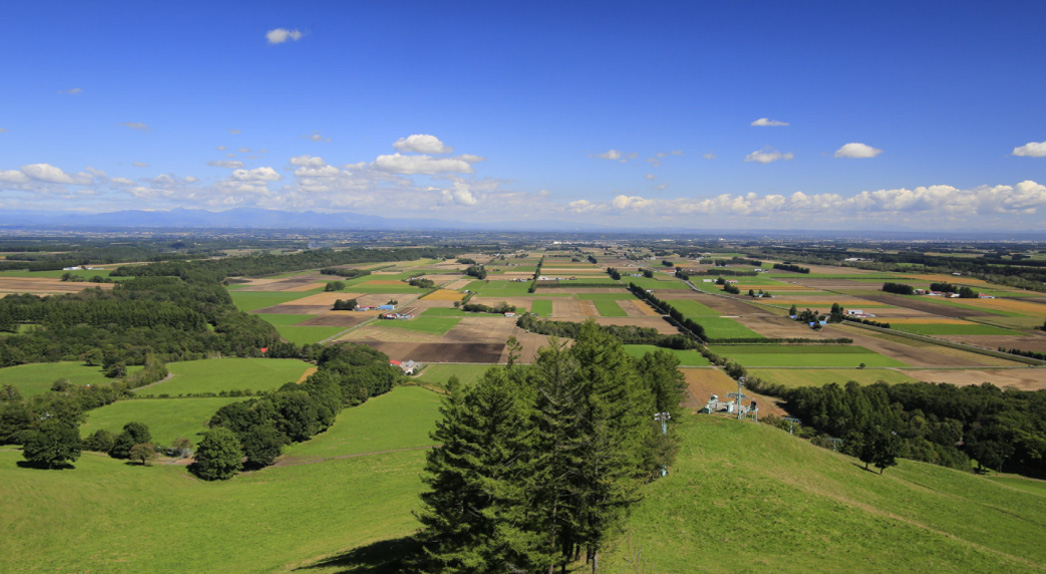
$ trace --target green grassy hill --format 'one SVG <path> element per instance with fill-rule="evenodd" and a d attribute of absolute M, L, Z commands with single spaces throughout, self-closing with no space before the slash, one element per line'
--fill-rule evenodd
<path fill-rule="evenodd" d="M 644 500 L 631 515 L 627 533 L 602 562 L 603 572 L 935 572 L 1046 572 L 1046 545 L 1041 544 L 1046 520 L 1046 497 L 970 474 L 907 460 L 881 474 L 865 471 L 854 459 L 822 449 L 768 426 L 713 417 L 687 418 L 675 431 L 681 433 L 683 444 L 671 475 L 646 487 Z"/>

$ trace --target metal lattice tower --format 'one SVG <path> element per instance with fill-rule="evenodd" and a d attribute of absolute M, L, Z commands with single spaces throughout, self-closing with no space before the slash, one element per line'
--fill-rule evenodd
<path fill-rule="evenodd" d="M 833 452 L 838 452 L 838 446 L 845 442 L 843 439 L 834 437 L 828 437 L 827 441 L 828 440 L 832 442 L 833 446 Z"/>
<path fill-rule="evenodd" d="M 749 397 L 743 393 L 744 385 L 745 387 L 746 378 L 742 376 L 737 380 L 738 390 L 736 393 L 728 393 L 729 397 L 735 398 L 737 409 L 737 419 L 741 421 L 744 417 L 744 412 L 742 409 L 742 399 L 748 399 Z"/>
<path fill-rule="evenodd" d="M 801 420 L 797 418 L 793 417 L 782 417 L 782 420 L 789 421 L 789 429 L 790 435 L 794 435 L 794 424 L 801 424 Z"/>

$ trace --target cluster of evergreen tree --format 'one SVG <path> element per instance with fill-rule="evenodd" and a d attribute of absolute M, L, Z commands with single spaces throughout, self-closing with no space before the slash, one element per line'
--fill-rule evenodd
<path fill-rule="evenodd" d="M 424 289 L 432 289 L 436 288 L 435 282 L 433 280 L 420 277 L 413 277 L 408 280 L 408 284 L 412 286 L 417 287 Z"/>
<path fill-rule="evenodd" d="M 894 455 L 969 470 L 971 457 L 983 468 L 1011 471 L 1046 477 L 1046 391 L 1002 390 L 987 382 L 979 386 L 957 387 L 949 384 L 911 383 L 890 385 L 882 383 L 864 386 L 851 382 L 842 387 L 836 384 L 792 389 L 763 384 L 758 390 L 785 398 L 788 403 L 788 411 L 819 431 L 845 439 L 844 450 L 859 456 L 871 441 L 883 440 L 883 432 L 896 442 Z"/>
<path fill-rule="evenodd" d="M 336 292 L 345 290 L 346 285 L 343 281 L 330 281 L 325 284 L 324 291 L 327 292 Z"/>
<path fill-rule="evenodd" d="M 785 263 L 776 263 L 773 265 L 773 269 L 777 269 L 787 271 L 806 274 L 810 274 L 810 269 L 797 265 Z"/>
<path fill-rule="evenodd" d="M 882 287 L 882 291 L 887 292 L 905 295 L 912 295 L 915 293 L 914 288 L 910 285 L 891 282 L 885 282 Z"/>
<path fill-rule="evenodd" d="M 366 276 L 371 274 L 370 270 L 356 269 L 332 268 L 325 268 L 320 270 L 320 274 L 334 275 L 349 279 Z"/>
<path fill-rule="evenodd" d="M 540 352 L 534 365 L 491 370 L 470 389 L 452 383 L 441 410 L 443 417 L 432 436 L 440 445 L 428 453 L 424 477 L 428 490 L 422 494 L 420 553 L 409 561 L 408 570 L 415 572 L 552 572 L 584 559 L 595 573 L 602 548 L 618 531 L 631 506 L 639 499 L 639 485 L 660 475 L 661 466 L 671 464 L 674 448 L 671 435 L 664 436 L 653 415 L 658 412 L 678 413 L 684 387 L 675 356 L 661 350 L 636 361 L 625 353 L 619 341 L 589 321 L 568 351 L 556 343 Z"/>
<path fill-rule="evenodd" d="M 621 280 L 621 273 L 617 269 L 609 266 L 606 270 L 607 274 L 614 280 Z"/>
<path fill-rule="evenodd" d="M 211 419 L 209 425 L 212 429 L 222 431 L 201 442 L 200 449 L 206 445 L 220 455 L 214 461 L 198 459 L 193 471 L 200 477 L 211 480 L 230 478 L 240 466 L 230 467 L 228 453 L 238 450 L 246 459 L 248 465 L 257 468 L 272 464 L 279 455 L 284 445 L 304 441 L 329 427 L 343 408 L 360 404 L 372 397 L 386 393 L 402 378 L 402 372 L 389 364 L 388 356 L 365 345 L 343 344 L 323 348 L 317 362 L 318 370 L 302 384 L 288 383 L 275 391 L 247 401 L 232 403 L 220 408 Z M 237 444 L 228 445 L 230 435 Z"/>
<path fill-rule="evenodd" d="M 465 274 L 469 276 L 474 277 L 479 280 L 485 280 L 487 276 L 487 271 L 483 265 L 471 265 L 465 270 Z"/>
<path fill-rule="evenodd" d="M 666 348 L 685 350 L 694 348 L 698 346 L 694 340 L 683 335 L 666 335 L 653 328 L 628 325 L 597 325 L 596 328 L 608 334 L 624 344 L 646 344 Z M 542 319 L 529 313 L 524 313 L 518 317 L 516 323 L 519 327 L 531 332 L 552 336 L 576 339 L 582 331 L 582 323 Z"/>
<path fill-rule="evenodd" d="M 490 306 L 483 304 L 478 304 L 468 303 L 461 306 L 461 309 L 466 312 L 487 313 L 502 314 L 508 312 L 516 312 L 516 306 L 510 305 L 505 302 L 500 302 L 498 305 Z"/>
<path fill-rule="evenodd" d="M 843 316 L 845 320 L 873 326 L 886 329 L 892 328 L 890 322 L 883 322 L 875 320 L 855 317 L 847 315 L 848 316 Z"/>

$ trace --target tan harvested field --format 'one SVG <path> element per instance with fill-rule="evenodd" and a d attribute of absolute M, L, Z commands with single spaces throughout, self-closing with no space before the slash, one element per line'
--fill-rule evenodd
<path fill-rule="evenodd" d="M 398 306 L 411 304 L 418 298 L 419 294 L 364 294 L 356 297 L 357 301 L 360 306 L 374 306 L 386 304 L 389 300 L 394 300 L 398 301 Z"/>
<path fill-rule="evenodd" d="M 749 314 L 734 319 L 744 326 L 765 337 L 772 338 L 811 338 L 816 339 L 827 338 L 823 333 L 812 329 L 808 326 L 784 316 L 765 314 Z"/>
<path fill-rule="evenodd" d="M 712 394 L 718 395 L 720 402 L 726 403 L 731 400 L 726 394 L 737 391 L 737 383 L 725 373 L 716 368 L 681 368 L 687 384 L 687 391 L 684 405 L 695 412 L 706 405 Z M 764 417 L 770 414 L 777 416 L 787 416 L 787 413 L 774 399 L 745 390 L 745 394 L 757 401 L 759 408 L 759 416 Z"/>
<path fill-rule="evenodd" d="M 461 277 L 455 274 L 427 274 L 420 277 L 423 279 L 427 279 L 433 281 L 438 286 L 442 286 L 453 281 L 455 281 Z"/>
<path fill-rule="evenodd" d="M 548 346 L 549 337 L 548 336 L 527 332 L 517 327 L 509 334 L 516 337 L 521 346 L 519 361 L 520 363 L 529 364 L 534 362 L 537 358 L 540 349 Z M 498 363 L 507 363 L 509 351 L 506 347 L 498 359 Z"/>
<path fill-rule="evenodd" d="M 296 292 L 307 291 L 315 289 L 321 289 L 325 287 L 326 283 L 318 282 L 308 283 L 301 285 L 284 289 L 282 291 L 292 292 Z"/>
<path fill-rule="evenodd" d="M 864 299 L 917 310 L 941 316 L 960 318 L 993 315 L 990 312 L 966 309 L 929 301 L 930 298 L 884 294 L 875 296 L 866 296 Z"/>
<path fill-rule="evenodd" d="M 381 325 L 374 323 L 365 326 L 339 337 L 337 341 L 350 341 L 370 344 L 380 342 L 413 343 L 439 343 L 444 341 L 443 336 L 436 334 L 425 333 L 404 328 L 400 328 L 395 325 L 396 321 L 383 321 Z"/>
<path fill-rule="evenodd" d="M 813 288 L 830 290 L 835 289 L 859 289 L 878 288 L 880 284 L 848 279 L 812 278 L 814 279 L 793 279 L 792 282 Z"/>
<path fill-rule="evenodd" d="M 511 306 L 515 306 L 520 310 L 529 310 L 536 298 L 530 297 L 475 297 L 469 300 L 470 303 L 487 305 L 492 307 L 504 303 Z"/>
<path fill-rule="evenodd" d="M 558 299 L 553 301 L 553 312 L 551 316 L 553 319 L 578 318 L 583 319 L 598 316 L 598 313 L 592 301 L 568 299 Z"/>
<path fill-rule="evenodd" d="M 659 316 L 654 317 L 597 317 L 593 319 L 598 325 L 613 325 L 632 326 L 650 328 L 656 329 L 660 333 L 670 335 L 679 334 L 679 330 L 671 325 Z"/>
<path fill-rule="evenodd" d="M 1015 348 L 1027 351 L 1046 352 L 1046 335 L 1011 336 L 999 335 L 950 335 L 938 337 L 951 341 L 975 345 L 995 350 L 1001 347 L 1008 348 Z"/>
<path fill-rule="evenodd" d="M 903 277 L 920 280 L 928 282 L 944 282 L 974 286 L 989 286 L 990 284 L 982 280 L 966 276 L 956 276 L 940 274 L 898 274 Z"/>
<path fill-rule="evenodd" d="M 632 301 L 633 306 L 634 306 L 643 314 L 647 316 L 661 316 L 661 314 L 658 310 L 654 309 L 651 305 L 643 301 Z"/>
<path fill-rule="evenodd" d="M 830 325 L 821 330 L 830 338 L 847 337 L 852 338 L 854 344 L 893 358 L 915 367 L 949 367 L 1020 366 L 1017 362 L 934 344 L 930 342 L 905 338 L 897 335 L 879 333 L 849 325 Z"/>
<path fill-rule="evenodd" d="M 1042 367 L 1029 368 L 977 370 L 972 369 L 954 370 L 934 370 L 914 369 L 900 370 L 905 374 L 923 381 L 952 384 L 957 386 L 976 385 L 986 382 L 991 383 L 1000 388 L 1011 386 L 1021 390 L 1032 391 L 1046 389 L 1046 368 Z"/>
<path fill-rule="evenodd" d="M 622 287 L 608 287 L 604 288 L 598 287 L 588 287 L 584 288 L 546 290 L 545 293 L 554 293 L 558 292 L 562 293 L 567 292 L 575 294 L 590 294 L 613 293 L 617 293 L 619 294 L 623 292 Z"/>
<path fill-rule="evenodd" d="M 425 300 L 440 301 L 457 301 L 462 299 L 463 293 L 454 290 L 446 289 L 439 289 L 423 297 Z"/>
<path fill-rule="evenodd" d="M 300 326 L 338 326 L 348 328 L 358 325 L 372 318 L 376 314 L 373 312 L 369 313 L 350 311 L 338 311 L 322 314 L 305 321 L 298 324 Z"/>
<path fill-rule="evenodd" d="M 398 280 L 384 280 L 378 279 L 364 282 L 362 285 L 381 286 L 385 286 L 394 285 L 398 286 L 405 285 L 405 282 Z"/>
<path fill-rule="evenodd" d="M 466 317 L 443 336 L 444 342 L 461 343 L 504 343 L 516 328 L 514 320 L 510 318 L 484 317 Z"/>
<path fill-rule="evenodd" d="M 308 378 L 308 377 L 317 372 L 318 368 L 316 367 L 310 367 L 303 373 L 297 382 L 297 384 L 301 384 L 305 382 Z"/>
<path fill-rule="evenodd" d="M 77 293 L 85 289 L 97 287 L 107 290 L 112 289 L 114 284 L 110 283 L 64 282 L 57 278 L 50 278 L 0 277 L 0 293 L 6 294 L 25 293 L 42 295 L 51 294 Z"/>
<path fill-rule="evenodd" d="M 337 300 L 348 300 L 360 297 L 359 293 L 332 292 L 323 292 L 307 296 L 287 302 L 286 305 L 325 305 L 329 307 Z"/>
<path fill-rule="evenodd" d="M 470 278 L 468 279 L 459 279 L 451 282 L 443 286 L 443 289 L 454 290 L 464 289 L 474 280 Z"/>
<path fill-rule="evenodd" d="M 1011 299 L 968 299 L 961 302 L 977 307 L 1013 312 L 1027 315 L 1040 316 L 1046 315 L 1046 305 L 1030 301 Z"/>
<path fill-rule="evenodd" d="M 743 282 L 744 278 L 741 278 L 736 286 L 744 292 L 746 292 L 750 289 L 768 291 L 812 291 L 816 289 L 796 283 L 774 284 L 746 284 Z"/>
<path fill-rule="evenodd" d="M 702 304 L 725 316 L 742 316 L 752 314 L 765 314 L 766 312 L 763 308 L 755 304 L 742 300 L 729 297 L 706 294 L 688 290 L 680 293 L 667 293 L 658 296 L 665 300 L 691 300 Z"/>
<path fill-rule="evenodd" d="M 976 324 L 966 320 L 946 317 L 939 317 L 928 315 L 925 317 L 902 317 L 891 319 L 890 324 L 941 324 L 964 325 L 971 325 Z"/>
<path fill-rule="evenodd" d="M 756 299 L 766 304 L 782 306 L 787 307 L 791 305 L 795 305 L 801 309 L 807 307 L 814 309 L 826 307 L 830 309 L 833 303 L 837 303 L 848 309 L 875 309 L 889 306 L 887 304 L 849 296 L 841 295 L 819 298 L 796 296 L 788 296 L 778 295 L 769 300 L 761 299 Z"/>

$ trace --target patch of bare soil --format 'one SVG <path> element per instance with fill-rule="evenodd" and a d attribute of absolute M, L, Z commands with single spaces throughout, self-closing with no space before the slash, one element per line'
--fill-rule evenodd
<path fill-rule="evenodd" d="M 475 297 L 469 300 L 469 303 L 481 304 L 493 307 L 503 302 L 511 306 L 515 306 L 520 310 L 525 310 L 530 309 L 535 299 L 528 297 Z"/>
<path fill-rule="evenodd" d="M 444 342 L 463 343 L 504 343 L 515 329 L 515 320 L 510 318 L 484 317 L 466 317 L 444 335 Z"/>
<path fill-rule="evenodd" d="M 402 294 L 364 294 L 356 297 L 357 301 L 360 306 L 374 306 L 386 304 L 393 300 L 398 301 L 399 306 L 411 304 L 420 296 L 420 293 L 417 294 L 406 293 Z"/>
<path fill-rule="evenodd" d="M 64 282 L 57 278 L 44 278 L 0 277 L 0 293 L 8 294 L 13 293 L 26 293 L 43 295 L 50 294 L 77 293 L 85 289 L 97 287 L 107 290 L 113 289 L 113 283 Z"/>
<path fill-rule="evenodd" d="M 305 382 L 308 378 L 308 377 L 317 372 L 318 368 L 316 367 L 310 367 L 304 372 L 297 382 L 297 384 L 301 384 Z"/>
<path fill-rule="evenodd" d="M 1040 336 L 1036 335 L 1018 336 L 978 335 L 959 335 L 941 336 L 941 338 L 996 350 L 1000 347 L 1009 349 L 1014 348 L 1027 351 L 1046 352 L 1046 334 Z"/>
<path fill-rule="evenodd" d="M 537 358 L 539 349 L 548 346 L 548 336 L 528 332 L 518 327 L 515 327 L 508 335 L 516 337 L 521 346 L 520 355 L 518 362 L 525 364 L 533 363 Z M 507 363 L 509 350 L 506 346 L 498 360 L 499 363 Z"/>
<path fill-rule="evenodd" d="M 712 394 L 717 395 L 722 403 L 732 400 L 726 395 L 737 390 L 737 382 L 717 368 L 681 368 L 687 384 L 687 392 L 683 404 L 695 412 L 706 405 Z M 748 395 L 758 403 L 760 417 L 764 417 L 770 414 L 777 416 L 787 416 L 787 412 L 777 403 L 777 399 L 765 396 L 746 390 L 744 394 Z"/>
<path fill-rule="evenodd" d="M 998 366 L 1013 365 L 1012 362 L 971 352 L 934 345 L 932 343 L 912 340 L 912 344 L 873 335 L 857 327 L 841 325 L 826 326 L 821 330 L 825 335 L 832 338 L 847 337 L 852 338 L 854 344 L 917 367 L 943 367 L 1000 365 Z"/>
<path fill-rule="evenodd" d="M 990 316 L 994 313 L 961 308 L 932 302 L 920 297 L 911 297 L 885 294 L 874 296 L 864 296 L 863 299 L 885 303 L 891 305 L 913 309 L 937 315 L 960 318 L 980 316 Z"/>
<path fill-rule="evenodd" d="M 318 293 L 290 301 L 284 304 L 293 305 L 323 305 L 332 306 L 336 300 L 343 300 L 347 301 L 354 298 L 357 298 L 361 295 L 357 293 L 331 292 Z"/>
<path fill-rule="evenodd" d="M 392 326 L 384 326 L 377 324 L 371 324 L 347 333 L 337 340 L 371 344 L 379 342 L 412 343 L 438 343 L 444 341 L 443 336 L 436 334 L 428 333 L 395 327 L 396 321 L 387 321 L 383 324 Z"/>
<path fill-rule="evenodd" d="M 489 343 L 484 344 L 454 343 L 420 343 L 361 341 L 365 344 L 388 355 L 392 359 L 405 361 L 410 360 L 430 363 L 445 362 L 493 363 L 498 362 L 505 346 L 504 342 L 499 344 Z"/>
<path fill-rule="evenodd" d="M 573 299 L 555 299 L 553 302 L 553 312 L 551 317 L 555 319 L 564 318 L 584 318 L 590 316 L 585 314 L 582 303 L 592 303 Z"/>
<path fill-rule="evenodd" d="M 947 383 L 959 386 L 974 385 L 979 385 L 985 382 L 989 382 L 1000 388 L 1011 386 L 1021 390 L 1032 391 L 1046 389 L 1046 367 L 1036 367 L 1033 368 L 997 369 L 977 370 L 973 369 L 951 370 L 900 370 L 905 374 L 923 381 L 941 383 Z"/>
<path fill-rule="evenodd" d="M 660 333 L 670 335 L 680 334 L 678 330 L 659 316 L 655 317 L 598 317 L 593 320 L 600 325 L 613 325 L 632 326 L 656 329 Z"/>
<path fill-rule="evenodd" d="M 465 289 L 474 279 L 457 279 L 443 286 L 444 289 L 448 289 L 457 290 Z"/>

